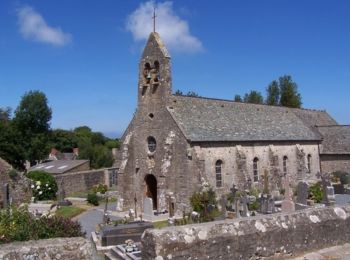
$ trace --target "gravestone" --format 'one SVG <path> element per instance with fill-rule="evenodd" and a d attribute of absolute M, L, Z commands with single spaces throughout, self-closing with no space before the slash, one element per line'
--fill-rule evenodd
<path fill-rule="evenodd" d="M 153 223 L 149 222 L 139 221 L 137 222 L 133 222 L 128 224 L 118 225 L 116 226 L 108 225 L 101 227 L 101 238 L 102 246 L 108 246 L 122 244 L 128 239 L 132 239 L 135 243 L 141 241 L 141 237 L 144 231 L 149 228 L 154 228 Z"/>
<path fill-rule="evenodd" d="M 227 199 L 225 195 L 222 195 L 221 198 L 220 202 L 221 206 L 221 213 L 222 217 L 226 218 L 227 216 L 226 206 L 227 204 Z"/>
<path fill-rule="evenodd" d="M 123 211 L 123 205 L 124 199 L 120 197 L 117 199 L 116 211 L 120 211 L 119 212 Z"/>
<path fill-rule="evenodd" d="M 153 202 L 152 198 L 146 197 L 144 200 L 143 210 L 143 214 L 144 216 L 148 216 L 152 217 L 154 216 L 153 209 Z"/>
<path fill-rule="evenodd" d="M 168 210 L 167 207 L 167 203 L 166 194 L 165 196 L 164 192 L 161 192 L 159 196 L 159 213 L 164 213 Z"/>
<path fill-rule="evenodd" d="M 241 218 L 240 210 L 241 206 L 240 200 L 238 199 L 239 198 L 235 199 L 235 208 L 236 218 Z"/>
<path fill-rule="evenodd" d="M 292 199 L 292 192 L 290 188 L 290 183 L 289 178 L 287 175 L 286 178 L 284 180 L 284 184 L 285 194 L 283 202 L 282 200 L 281 208 L 282 212 L 291 212 L 295 211 L 295 204 Z"/>
<path fill-rule="evenodd" d="M 244 193 L 241 199 L 242 213 L 242 217 L 246 217 L 250 216 L 248 208 L 248 198 L 246 193 L 244 191 Z"/>
<path fill-rule="evenodd" d="M 320 178 L 321 178 L 322 187 L 323 191 L 323 198 L 322 203 L 323 203 L 327 206 L 329 206 L 330 205 L 329 200 L 327 194 L 327 187 L 330 186 L 330 174 L 328 173 L 317 173 L 317 177 Z"/>
<path fill-rule="evenodd" d="M 334 188 L 333 186 L 327 186 L 327 193 L 328 199 L 334 200 L 335 199 L 335 195 Z"/>
<path fill-rule="evenodd" d="M 275 204 L 274 200 L 271 195 L 269 191 L 269 183 L 268 172 L 266 169 L 264 172 L 264 187 L 263 192 L 260 197 L 260 213 L 265 214 L 270 214 L 275 212 Z"/>
<path fill-rule="evenodd" d="M 297 197 L 296 201 L 298 204 L 307 205 L 308 192 L 309 186 L 306 182 L 302 181 L 298 183 L 297 188 Z"/>
<path fill-rule="evenodd" d="M 10 195 L 9 184 L 7 183 L 3 185 L 3 197 L 2 195 L 3 199 L 3 207 L 5 208 L 9 207 L 11 203 L 10 202 Z"/>

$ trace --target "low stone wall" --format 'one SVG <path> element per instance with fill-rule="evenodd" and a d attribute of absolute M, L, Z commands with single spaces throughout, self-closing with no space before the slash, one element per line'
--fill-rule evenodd
<path fill-rule="evenodd" d="M 107 169 L 100 169 L 98 170 L 83 171 L 56 175 L 54 176 L 58 185 L 63 185 L 64 187 L 65 194 L 68 195 L 78 192 L 85 192 L 91 189 L 94 185 L 101 184 L 106 184 L 106 174 Z"/>
<path fill-rule="evenodd" d="M 288 214 L 278 214 L 233 220 L 229 220 L 175 227 L 166 228 L 159 230 L 146 230 L 143 235 L 142 242 L 143 248 L 142 255 L 142 259 L 258 259 L 261 257 L 276 257 L 273 259 L 280 259 L 287 255 L 294 255 L 302 252 L 345 243 L 350 241 L 350 206 L 333 207 L 314 209 L 309 209 Z"/>
<path fill-rule="evenodd" d="M 7 259 L 12 260 L 19 259 L 59 259 L 63 260 L 65 259 L 69 260 L 74 259 L 78 259 L 83 260 L 92 259 L 92 247 L 90 242 L 84 238 L 78 237 L 74 238 L 61 238 L 22 242 L 18 242 L 0 245 L 0 259 Z"/>

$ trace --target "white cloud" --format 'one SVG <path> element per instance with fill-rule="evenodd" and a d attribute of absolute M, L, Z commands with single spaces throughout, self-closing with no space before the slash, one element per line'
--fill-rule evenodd
<path fill-rule="evenodd" d="M 25 6 L 18 9 L 17 12 L 19 27 L 21 35 L 25 38 L 58 46 L 62 46 L 68 44 L 71 40 L 71 35 L 63 32 L 60 28 L 55 28 L 48 26 L 46 22 L 42 16 L 32 8 L 29 6 Z"/>
<path fill-rule="evenodd" d="M 178 51 L 192 53 L 204 50 L 201 41 L 192 35 L 191 35 L 187 21 L 183 20 L 174 13 L 172 2 L 156 3 L 153 1 L 149 1 L 142 4 L 131 14 L 127 18 L 126 29 L 131 32 L 135 41 L 139 41 L 147 39 L 149 35 L 153 30 L 153 22 L 152 18 L 153 14 L 153 7 L 156 6 L 156 31 L 158 32 L 168 48 Z"/>

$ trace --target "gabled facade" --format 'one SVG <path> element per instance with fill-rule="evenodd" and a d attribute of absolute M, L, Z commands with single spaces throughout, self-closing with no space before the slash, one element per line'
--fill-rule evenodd
<path fill-rule="evenodd" d="M 184 211 L 189 205 L 189 198 L 194 192 L 199 190 L 204 181 L 209 182 L 219 195 L 228 193 L 234 183 L 241 190 L 255 186 L 261 189 L 263 185 L 263 173 L 267 170 L 270 190 L 277 193 L 283 188 L 281 182 L 284 175 L 289 175 L 293 183 L 300 179 L 316 180 L 316 174 L 321 171 L 319 152 L 322 136 L 315 126 L 336 123 L 326 112 L 321 111 L 242 103 L 223 100 L 172 95 L 172 77 L 170 56 L 157 33 L 151 33 L 141 58 L 139 66 L 138 101 L 137 111 L 122 138 L 122 145 L 116 163 L 118 169 L 118 188 L 124 200 L 125 209 L 134 208 L 134 198 L 142 209 L 145 197 L 152 197 L 154 209 L 161 211 L 168 210 L 169 199 L 175 210 Z"/>

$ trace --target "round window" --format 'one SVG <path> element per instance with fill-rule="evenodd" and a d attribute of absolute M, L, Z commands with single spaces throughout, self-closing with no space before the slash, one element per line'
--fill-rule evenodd
<path fill-rule="evenodd" d="M 154 152 L 156 149 L 156 141 L 154 137 L 151 136 L 147 138 L 148 145 L 148 149 L 150 152 Z"/>

